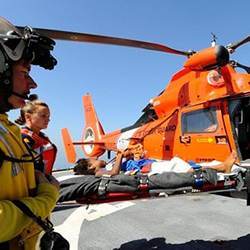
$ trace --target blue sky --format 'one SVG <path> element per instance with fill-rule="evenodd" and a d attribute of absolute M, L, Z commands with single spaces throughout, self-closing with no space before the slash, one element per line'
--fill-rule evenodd
<path fill-rule="evenodd" d="M 83 118 L 82 95 L 88 92 L 92 95 L 99 118 L 106 132 L 130 125 L 141 115 L 141 111 L 150 99 L 163 90 L 173 74 L 182 68 L 185 58 L 181 56 L 132 48 L 61 41 L 57 41 L 54 53 L 59 62 L 54 71 L 47 71 L 37 67 L 33 68 L 32 75 L 39 85 L 36 91 L 40 98 L 48 103 L 52 113 L 50 127 L 45 131 L 53 142 L 57 144 L 59 150 L 56 164 L 57 168 L 68 166 L 65 158 L 60 133 L 61 128 L 68 127 L 74 140 L 80 140 L 84 123 Z M 188 1 L 174 0 L 88 0 L 69 1 L 63 0 L 23 1 L 13 0 L 1 2 L 1 15 L 16 25 L 56 29 L 121 37 L 159 43 L 181 50 L 197 50 L 210 46 L 212 32 L 216 34 L 218 43 L 224 45 L 241 39 L 249 34 L 249 16 L 250 2 L 246 0 L 233 1 L 229 0 L 199 0 Z M 232 56 L 244 64 L 249 64 L 249 45 L 245 45 Z M 15 111 L 10 114 L 11 119 L 16 118 L 19 114 Z"/>

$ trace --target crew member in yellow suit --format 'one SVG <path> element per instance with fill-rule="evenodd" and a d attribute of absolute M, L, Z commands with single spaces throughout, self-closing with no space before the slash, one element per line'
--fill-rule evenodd
<path fill-rule="evenodd" d="M 53 49 L 54 41 L 48 38 L 41 38 L 41 36 L 33 33 L 32 29 L 27 28 L 24 34 L 9 22 L 0 17 L 0 121 L 0 250 L 5 249 L 21 249 L 30 250 L 35 249 L 37 238 L 41 228 L 36 224 L 17 207 L 10 201 L 15 200 L 19 200 L 24 203 L 32 210 L 34 214 L 43 218 L 47 217 L 55 206 L 58 196 L 58 182 L 52 177 L 49 182 L 41 172 L 35 172 L 34 167 L 34 163 L 30 154 L 22 141 L 20 130 L 15 124 L 8 120 L 7 112 L 12 109 L 21 108 L 25 103 L 25 99 L 29 99 L 30 90 L 37 87 L 36 83 L 32 79 L 29 75 L 32 63 L 48 69 L 52 69 L 56 63 L 56 59 L 49 52 Z"/>

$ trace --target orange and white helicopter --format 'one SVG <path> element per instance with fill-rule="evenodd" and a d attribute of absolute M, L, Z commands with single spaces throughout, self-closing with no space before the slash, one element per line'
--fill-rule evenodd
<path fill-rule="evenodd" d="M 186 56 L 187 58 L 182 69 L 174 74 L 164 90 L 158 95 L 152 98 L 143 110 L 142 116 L 132 125 L 106 134 L 97 116 L 90 94 L 83 96 L 83 105 L 85 113 L 85 126 L 81 141 L 73 141 L 66 127 L 61 131 L 68 162 L 75 163 L 76 157 L 75 146 L 81 145 L 86 157 L 99 157 L 106 151 L 124 150 L 130 144 L 138 141 L 143 144 L 147 157 L 159 159 L 169 159 L 176 155 L 186 160 L 192 160 L 199 162 L 217 160 L 223 161 L 233 149 L 237 152 L 239 161 L 244 161 L 250 158 L 250 68 L 230 59 L 230 55 L 240 46 L 250 41 L 250 37 L 224 47 L 216 44 L 214 38 L 211 47 L 198 51 L 181 51 L 159 44 L 141 41 L 80 33 L 41 29 L 35 29 L 40 33 L 55 39 L 59 39 L 135 47 Z M 237 68 L 243 69 L 247 72 L 237 72 Z"/>

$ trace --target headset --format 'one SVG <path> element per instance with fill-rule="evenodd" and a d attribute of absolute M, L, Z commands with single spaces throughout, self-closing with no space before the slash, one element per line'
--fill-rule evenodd
<path fill-rule="evenodd" d="M 28 100 L 30 98 L 27 96 L 21 96 L 16 93 L 13 93 L 12 72 L 12 67 L 13 63 L 21 59 L 31 62 L 31 64 L 40 66 L 46 69 L 52 70 L 57 63 L 57 61 L 51 54 L 52 49 L 53 51 L 55 45 L 55 41 L 34 31 L 31 27 L 27 26 L 21 31 L 5 19 L 0 16 L 0 90 L 1 94 L 0 98 L 1 112 L 5 112 L 12 108 L 8 103 L 8 97 L 13 94 Z"/>

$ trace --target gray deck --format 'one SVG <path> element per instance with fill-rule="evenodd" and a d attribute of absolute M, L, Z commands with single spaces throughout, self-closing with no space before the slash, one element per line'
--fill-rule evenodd
<path fill-rule="evenodd" d="M 62 205 L 58 205 L 52 215 L 52 220 L 56 226 L 56 230 L 62 233 L 70 242 L 72 250 L 83 249 L 177 249 L 250 249 L 250 207 L 247 208 L 245 199 L 238 199 L 212 194 L 188 194 L 184 195 L 177 195 L 164 198 L 155 198 L 99 204 L 97 205 L 90 205 L 87 210 L 85 205 L 80 205 L 73 202 Z"/>

